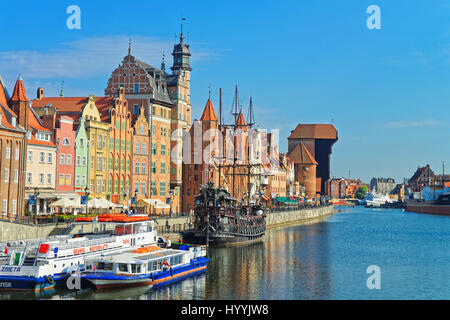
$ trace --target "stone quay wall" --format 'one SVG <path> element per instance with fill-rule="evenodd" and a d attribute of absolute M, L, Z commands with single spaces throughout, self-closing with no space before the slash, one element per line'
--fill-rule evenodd
<path fill-rule="evenodd" d="M 334 207 L 330 205 L 325 206 L 307 208 L 303 208 L 295 210 L 279 211 L 271 212 L 267 213 L 266 220 L 266 224 L 267 228 L 278 227 L 291 224 L 307 222 L 313 222 L 318 219 L 334 214 Z"/>
<path fill-rule="evenodd" d="M 19 223 L 0 220 L 0 242 L 26 239 L 43 238 L 53 235 L 61 234 L 70 224 L 66 223 L 37 225 Z M 266 220 L 266 224 L 267 228 L 278 227 L 297 223 L 312 222 L 316 220 L 330 215 L 334 213 L 334 206 L 322 206 L 320 207 L 315 207 L 289 210 L 285 211 L 276 211 L 267 213 Z M 158 234 L 164 237 L 169 238 L 173 241 L 179 241 L 181 232 L 188 230 L 190 227 L 191 217 L 187 216 L 181 216 L 179 217 L 162 217 L 154 219 Z M 90 232 L 88 225 L 84 225 L 83 232 Z M 71 231 L 73 233 L 79 231 L 78 228 Z"/>

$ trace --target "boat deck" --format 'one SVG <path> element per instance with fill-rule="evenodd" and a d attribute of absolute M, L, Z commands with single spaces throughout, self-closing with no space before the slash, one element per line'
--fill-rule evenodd
<path fill-rule="evenodd" d="M 99 260 L 118 263 L 141 263 L 152 260 L 162 258 L 176 254 L 184 253 L 189 252 L 184 250 L 164 249 L 165 250 L 160 250 L 149 253 L 139 253 L 129 252 L 115 253 L 107 254 L 101 257 L 96 257 L 95 260 Z"/>

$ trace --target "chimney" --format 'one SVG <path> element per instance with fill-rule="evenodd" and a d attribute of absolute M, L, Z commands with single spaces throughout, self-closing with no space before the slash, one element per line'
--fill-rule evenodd
<path fill-rule="evenodd" d="M 37 89 L 37 100 L 42 100 L 40 99 L 44 98 L 44 89 L 41 87 Z"/>

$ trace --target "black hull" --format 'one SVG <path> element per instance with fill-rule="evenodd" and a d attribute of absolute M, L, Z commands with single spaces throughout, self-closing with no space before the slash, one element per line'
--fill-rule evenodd
<path fill-rule="evenodd" d="M 255 241 L 263 239 L 264 233 L 256 235 L 241 235 L 222 233 L 218 234 L 211 232 L 209 235 L 209 245 L 218 245 L 218 246 L 222 245 L 233 244 L 246 243 Z M 183 241 L 192 243 L 201 244 L 206 244 L 206 240 L 207 238 L 205 234 L 197 234 L 193 232 L 183 234 Z"/>

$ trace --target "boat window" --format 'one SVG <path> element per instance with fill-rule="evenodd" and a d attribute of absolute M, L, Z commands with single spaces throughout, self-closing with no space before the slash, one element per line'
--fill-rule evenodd
<path fill-rule="evenodd" d="M 113 270 L 113 263 L 103 262 L 99 262 L 97 265 L 97 269 L 100 270 Z"/>
<path fill-rule="evenodd" d="M 119 266 L 119 271 L 124 272 L 128 272 L 128 264 L 126 264 L 120 263 Z"/>
<path fill-rule="evenodd" d="M 141 264 L 131 264 L 131 272 L 134 273 L 141 273 Z"/>

